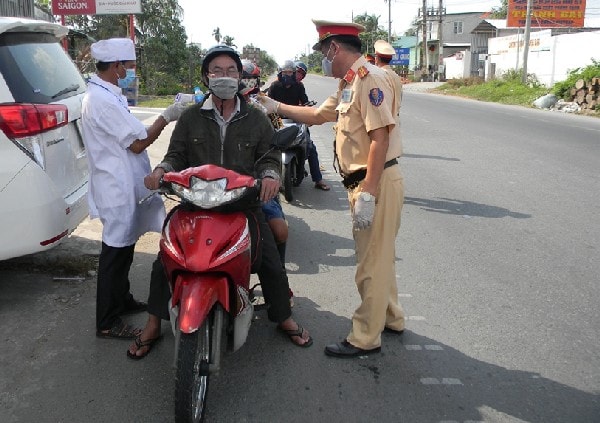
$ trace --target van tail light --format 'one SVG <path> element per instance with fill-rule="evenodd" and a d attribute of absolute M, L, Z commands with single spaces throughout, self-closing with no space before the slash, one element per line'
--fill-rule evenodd
<path fill-rule="evenodd" d="M 44 169 L 44 147 L 42 139 L 39 135 L 47 131 L 66 125 L 68 122 L 68 110 L 65 105 L 57 104 L 51 104 L 47 105 L 41 104 L 5 104 L 0 106 L 0 128 L 5 134 L 9 138 L 30 157 L 38 163 Z"/>

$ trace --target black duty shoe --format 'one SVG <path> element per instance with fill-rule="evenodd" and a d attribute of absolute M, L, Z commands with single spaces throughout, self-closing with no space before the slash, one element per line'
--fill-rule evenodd
<path fill-rule="evenodd" d="M 327 345 L 325 348 L 325 355 L 341 358 L 352 358 L 356 357 L 363 356 L 374 353 L 378 353 L 381 351 L 381 347 L 377 347 L 373 349 L 366 350 L 354 346 L 345 340 L 338 343 Z"/>
<path fill-rule="evenodd" d="M 383 331 L 385 333 L 387 333 L 397 335 L 401 335 L 404 333 L 404 329 L 400 330 L 393 329 L 388 327 L 385 327 Z"/>

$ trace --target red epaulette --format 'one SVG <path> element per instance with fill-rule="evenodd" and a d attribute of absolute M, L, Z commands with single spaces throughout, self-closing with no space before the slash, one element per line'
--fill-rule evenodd
<path fill-rule="evenodd" d="M 358 70 L 357 73 L 360 79 L 364 78 L 369 72 L 369 71 L 365 66 L 361 66 Z"/>
<path fill-rule="evenodd" d="M 344 80 L 348 83 L 351 83 L 353 80 L 356 74 L 352 69 L 349 69 L 343 79 Z"/>

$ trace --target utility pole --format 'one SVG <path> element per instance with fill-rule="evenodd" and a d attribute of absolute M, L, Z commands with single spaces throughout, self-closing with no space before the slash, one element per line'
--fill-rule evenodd
<path fill-rule="evenodd" d="M 438 52 L 438 65 L 442 65 L 444 64 L 443 59 L 443 31 L 442 27 L 443 21 L 443 14 L 445 14 L 443 11 L 443 0 L 439 0 L 438 17 L 438 41 L 439 45 Z M 439 71 L 438 76 L 438 80 L 442 80 L 441 76 Z"/>
<path fill-rule="evenodd" d="M 423 0 L 422 5 L 422 11 L 421 9 L 422 15 L 422 40 L 421 59 L 420 64 L 423 69 L 423 62 L 428 62 L 427 45 L 427 1 Z M 428 67 L 429 66 L 425 67 L 425 71 L 428 72 Z"/>
<path fill-rule="evenodd" d="M 391 3 L 392 0 L 387 0 L 388 4 L 388 37 L 387 41 L 391 44 Z"/>
<path fill-rule="evenodd" d="M 526 84 L 527 80 L 527 73 L 528 57 L 530 38 L 531 21 L 532 7 L 533 0 L 528 0 L 527 2 L 526 21 L 524 41 L 523 62 L 522 80 L 522 84 Z"/>

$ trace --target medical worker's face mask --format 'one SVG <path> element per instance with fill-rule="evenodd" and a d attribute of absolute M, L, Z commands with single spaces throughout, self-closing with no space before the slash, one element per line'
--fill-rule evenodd
<path fill-rule="evenodd" d="M 134 81 L 136 76 L 136 72 L 135 69 L 126 69 L 126 73 L 124 78 L 123 79 L 119 78 L 117 82 L 119 87 L 122 88 L 127 88 Z"/>
<path fill-rule="evenodd" d="M 333 55 L 334 56 L 330 59 L 328 58 L 333 44 L 330 44 L 329 48 L 326 55 L 325 56 L 322 61 L 322 69 L 325 76 L 333 77 L 333 70 L 332 68 L 333 62 L 337 53 Z"/>

